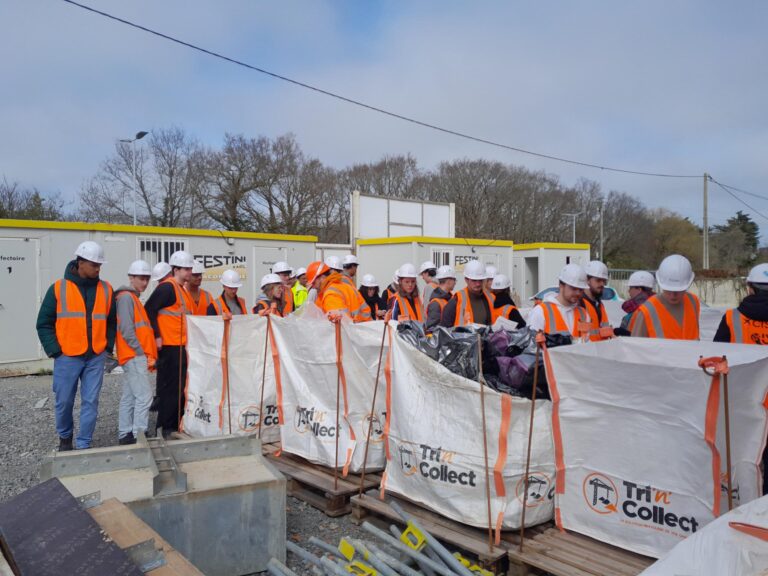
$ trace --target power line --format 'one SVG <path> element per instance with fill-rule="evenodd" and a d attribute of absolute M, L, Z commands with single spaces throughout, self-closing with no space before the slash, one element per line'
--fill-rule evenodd
<path fill-rule="evenodd" d="M 607 171 L 644 176 L 671 178 L 701 178 L 701 174 L 692 175 L 651 172 L 625 169 L 589 163 L 541 153 L 505 144 L 436 125 L 394 112 L 327 90 L 287 77 L 187 42 L 127 20 L 79 3 L 72 0 L 61 0 L 69 4 L 186 47 L 228 62 L 324 95 L 362 108 L 423 127 L 468 140 L 515 152 L 565 163 Z"/>
<path fill-rule="evenodd" d="M 732 186 L 719 182 L 713 178 L 710 177 L 710 180 L 723 187 L 735 192 L 737 192 L 751 196 L 759 199 L 768 200 L 768 196 L 766 196 L 755 193 Z"/>
<path fill-rule="evenodd" d="M 744 205 L 756 214 L 762 217 L 763 219 L 768 220 L 768 216 L 764 214 L 739 197 L 726 186 L 717 181 L 718 180 L 710 179 L 726 192 L 738 201 Z"/>

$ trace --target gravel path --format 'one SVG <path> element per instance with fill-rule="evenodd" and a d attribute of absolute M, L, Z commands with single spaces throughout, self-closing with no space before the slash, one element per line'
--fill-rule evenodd
<path fill-rule="evenodd" d="M 3 463 L 0 474 L 0 503 L 39 483 L 39 469 L 45 455 L 57 447 L 58 443 L 54 420 L 54 400 L 51 388 L 52 376 L 32 376 L 28 377 L 0 379 L 0 458 Z M 351 522 L 350 515 L 332 519 L 301 501 L 288 496 L 286 508 L 288 533 L 287 537 L 306 549 L 319 554 L 308 542 L 310 536 L 316 536 L 336 546 L 342 536 L 368 539 L 367 533 Z M 119 375 L 106 375 L 100 398 L 99 415 L 93 441 L 93 447 L 103 447 L 117 444 L 117 430 L 118 408 L 121 391 Z M 290 553 L 287 564 L 299 574 L 311 574 L 309 568 Z M 78 425 L 79 395 L 75 407 L 75 430 Z M 48 399 L 42 408 L 35 408 L 36 403 Z M 150 422 L 150 429 L 154 428 L 153 413 Z"/>

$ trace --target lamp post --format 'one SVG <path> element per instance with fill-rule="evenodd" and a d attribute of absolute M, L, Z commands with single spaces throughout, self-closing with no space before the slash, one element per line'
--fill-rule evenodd
<path fill-rule="evenodd" d="M 580 212 L 578 213 L 568 213 L 564 214 L 564 216 L 573 218 L 572 219 L 572 241 L 575 245 L 576 241 L 576 218 L 577 216 L 582 214 L 584 212 Z"/>
<path fill-rule="evenodd" d="M 141 131 L 136 133 L 135 137 L 132 139 L 120 139 L 120 142 L 125 143 L 130 143 L 132 146 L 131 160 L 132 158 L 132 181 L 133 203 L 133 225 L 137 225 L 137 200 L 136 196 L 137 190 L 136 167 L 136 157 L 135 142 L 145 137 L 149 132 L 145 131 Z"/>

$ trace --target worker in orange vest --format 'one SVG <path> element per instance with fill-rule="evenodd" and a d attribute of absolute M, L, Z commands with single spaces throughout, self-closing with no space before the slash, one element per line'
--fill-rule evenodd
<path fill-rule="evenodd" d="M 406 263 L 399 268 L 397 273 L 398 281 L 398 290 L 390 299 L 388 303 L 388 309 L 389 317 L 394 320 L 406 321 L 407 320 L 423 321 L 423 307 L 419 295 L 417 284 L 417 276 L 415 266 L 410 263 Z"/>
<path fill-rule="evenodd" d="M 187 251 L 177 251 L 171 255 L 169 263 L 172 269 L 172 275 L 157 286 L 144 305 L 155 335 L 158 352 L 156 393 L 158 400 L 157 426 L 166 438 L 177 429 L 185 407 L 185 400 L 182 396 L 186 380 L 187 364 L 186 346 L 187 342 L 186 316 L 193 314 L 194 304 L 184 285 L 189 281 L 194 264 L 193 257 Z"/>
<path fill-rule="evenodd" d="M 397 274 L 398 270 L 395 271 L 392 278 L 392 282 L 382 291 L 382 298 L 387 305 L 387 307 L 390 300 L 398 291 L 398 279 Z"/>
<path fill-rule="evenodd" d="M 435 278 L 438 282 L 438 286 L 432 291 L 431 298 L 427 306 L 426 320 L 424 326 L 425 333 L 429 334 L 436 327 L 440 325 L 443 310 L 452 297 L 456 282 L 456 274 L 454 268 L 448 265 L 445 265 L 438 268 Z"/>
<path fill-rule="evenodd" d="M 220 281 L 222 285 L 222 294 L 214 300 L 209 306 L 206 312 L 209 316 L 221 315 L 226 319 L 231 319 L 233 315 L 247 315 L 248 311 L 244 299 L 238 296 L 238 289 L 242 287 L 242 281 L 238 271 L 231 269 L 227 269 L 222 274 Z"/>
<path fill-rule="evenodd" d="M 493 321 L 493 305 L 492 298 L 489 292 L 485 290 L 486 272 L 486 267 L 480 260 L 471 260 L 465 264 L 463 273 L 466 285 L 464 289 L 456 292 L 444 308 L 441 320 L 441 325 L 446 327 L 459 326 L 474 324 L 491 325 Z"/>
<path fill-rule="evenodd" d="M 309 285 L 317 290 L 318 296 L 315 304 L 328 314 L 328 318 L 333 321 L 338 321 L 345 315 L 355 322 L 363 322 L 372 320 L 371 310 L 359 292 L 341 279 L 342 274 L 320 261 L 315 261 L 308 266 L 307 273 Z"/>
<path fill-rule="evenodd" d="M 139 298 L 146 289 L 150 281 L 151 271 L 149 263 L 143 260 L 136 260 L 128 268 L 128 285 L 120 287 L 115 293 L 117 316 L 117 329 L 116 347 L 118 362 L 124 372 L 118 419 L 118 444 L 124 445 L 136 444 L 139 432 L 147 432 L 150 406 L 153 398 L 152 387 L 149 380 L 149 372 L 154 372 L 158 354 L 154 333 L 143 305 Z"/>
<path fill-rule="evenodd" d="M 492 315 L 494 324 L 497 318 L 502 317 L 516 323 L 518 328 L 524 327 L 526 323 L 515 304 L 510 293 L 511 283 L 509 277 L 503 274 L 496 274 L 493 279 L 491 286 L 491 290 L 493 305 Z"/>
<path fill-rule="evenodd" d="M 197 260 L 193 260 L 193 264 L 192 273 L 189 281 L 185 283 L 185 287 L 193 302 L 193 315 L 206 315 L 209 306 L 214 299 L 210 292 L 200 288 L 202 281 L 205 268 L 203 264 Z"/>
<path fill-rule="evenodd" d="M 280 279 L 284 287 L 281 293 L 282 306 L 281 315 L 286 316 L 295 310 L 294 301 L 292 289 L 294 282 L 292 278 L 293 269 L 287 262 L 281 261 L 280 262 L 276 262 L 272 268 L 272 273 L 276 274 Z"/>
<path fill-rule="evenodd" d="M 253 308 L 252 312 L 261 316 L 272 314 L 281 317 L 285 316 L 285 303 L 283 296 L 287 289 L 282 280 L 277 274 L 271 273 L 263 276 L 261 280 L 260 285 L 262 292 L 258 297 L 256 303 Z"/>
<path fill-rule="evenodd" d="M 90 449 L 97 418 L 99 397 L 103 379 L 106 356 L 112 352 L 116 331 L 116 315 L 112 285 L 98 277 L 105 260 L 103 248 L 94 241 L 85 241 L 75 250 L 75 258 L 66 265 L 63 278 L 53 283 L 47 291 L 40 308 L 36 326 L 40 341 L 47 355 L 54 359 L 53 382 L 56 428 L 59 438 L 59 451 L 72 451 L 74 434 L 73 409 L 79 383 L 81 400 L 79 433 L 74 444 L 77 449 Z"/>
<path fill-rule="evenodd" d="M 602 300 L 603 291 L 608 281 L 608 268 L 602 261 L 592 260 L 585 267 L 588 287 L 584 292 L 581 304 L 586 311 L 589 318 L 590 326 L 589 341 L 600 341 L 614 337 L 614 332 L 609 321 L 607 312 Z"/>
<path fill-rule="evenodd" d="M 737 308 L 726 311 L 720 323 L 714 338 L 714 342 L 725 342 L 762 345 L 768 345 L 768 264 L 764 263 L 752 268 L 746 280 L 747 286 L 747 295 L 741 302 Z"/>
<path fill-rule="evenodd" d="M 584 290 L 588 289 L 587 274 L 579 264 L 569 263 L 559 273 L 559 288 L 557 293 L 548 293 L 542 301 L 533 308 L 528 318 L 528 326 L 535 331 L 542 331 L 548 334 L 560 334 L 588 341 L 590 325 L 587 313 L 580 305 L 583 296 Z"/>
<path fill-rule="evenodd" d="M 695 277 L 690 261 L 683 256 L 674 254 L 667 257 L 660 264 L 656 274 L 656 280 L 661 290 L 640 306 L 633 316 L 630 325 L 631 336 L 671 339 L 699 340 L 699 325 L 700 303 L 698 297 L 688 291 Z"/>

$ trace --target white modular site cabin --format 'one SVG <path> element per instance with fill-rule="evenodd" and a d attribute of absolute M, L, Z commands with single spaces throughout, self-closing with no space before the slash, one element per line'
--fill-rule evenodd
<path fill-rule="evenodd" d="M 566 264 L 575 263 L 584 266 L 590 261 L 590 245 L 579 243 L 533 243 L 529 244 L 516 244 L 513 262 L 512 287 L 516 302 L 522 306 L 527 306 L 526 302 L 539 291 L 551 286 L 557 286 L 557 279 L 561 270 Z"/>
<path fill-rule="evenodd" d="M 38 341 L 35 325 L 38 310 L 49 285 L 63 276 L 66 264 L 73 259 L 74 250 L 83 240 L 93 240 L 104 246 L 107 262 L 102 268 L 101 276 L 116 288 L 127 282 L 126 272 L 130 263 L 139 258 L 147 260 L 151 265 L 168 260 L 172 252 L 183 249 L 188 251 L 205 266 L 203 288 L 217 296 L 221 293 L 220 276 L 225 269 L 234 268 L 243 276 L 244 286 L 239 292 L 250 308 L 260 290 L 260 279 L 276 261 L 285 260 L 295 267 L 307 266 L 315 256 L 316 236 L 303 236 L 118 225 L 0 219 L 0 372 L 0 376 L 33 372 L 51 366 Z M 155 285 L 153 281 L 145 294 L 145 300 Z"/>

